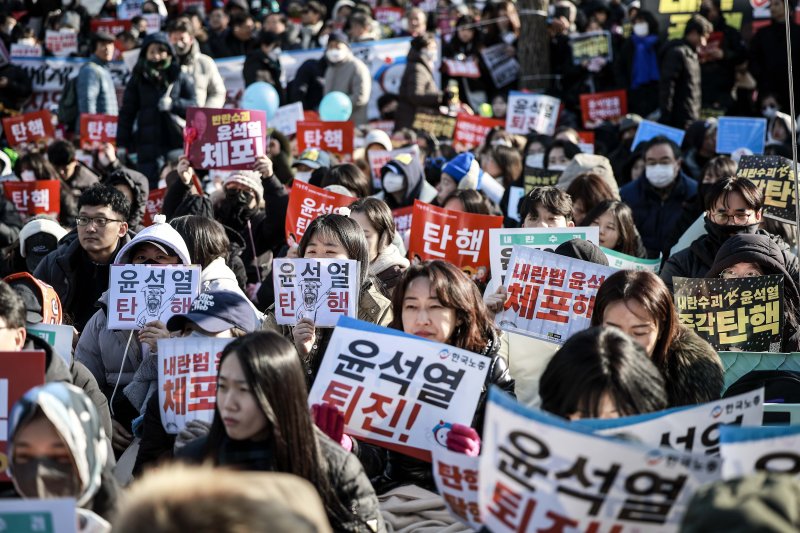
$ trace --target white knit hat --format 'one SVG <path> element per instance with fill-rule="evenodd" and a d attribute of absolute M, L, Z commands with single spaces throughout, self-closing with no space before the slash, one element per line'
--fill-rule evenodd
<path fill-rule="evenodd" d="M 55 237 L 56 241 L 59 241 L 69 232 L 56 222 L 48 218 L 39 218 L 30 221 L 24 225 L 19 235 L 20 249 L 20 253 L 22 257 L 26 257 L 25 243 L 28 238 L 39 233 L 46 233 Z"/>
<path fill-rule="evenodd" d="M 261 182 L 261 174 L 254 171 L 243 171 L 234 171 L 225 179 L 223 187 L 227 187 L 228 184 L 233 183 L 237 183 L 247 187 L 252 190 L 253 190 L 258 204 L 262 203 L 264 192 L 263 186 Z"/>

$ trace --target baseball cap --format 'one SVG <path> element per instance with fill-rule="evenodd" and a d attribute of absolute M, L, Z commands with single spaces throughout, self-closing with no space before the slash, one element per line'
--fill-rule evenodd
<path fill-rule="evenodd" d="M 232 291 L 212 291 L 199 295 L 193 302 L 189 312 L 172 316 L 167 323 L 167 330 L 172 331 L 182 330 L 188 322 L 192 322 L 202 329 L 212 333 L 219 333 L 231 328 L 236 327 L 248 333 L 256 330 L 258 326 L 258 319 L 250 304 L 243 295 Z"/>
<path fill-rule="evenodd" d="M 303 151 L 299 157 L 294 162 L 292 166 L 304 165 L 312 169 L 317 169 L 323 167 L 330 167 L 331 163 L 329 154 L 327 152 L 314 148 L 310 148 Z"/>

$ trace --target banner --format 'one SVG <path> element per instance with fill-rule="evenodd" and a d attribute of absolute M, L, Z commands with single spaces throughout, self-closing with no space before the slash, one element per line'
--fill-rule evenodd
<path fill-rule="evenodd" d="M 45 46 L 55 57 L 65 57 L 78 52 L 78 34 L 74 30 L 65 28 L 60 30 L 46 30 L 45 35 Z"/>
<path fill-rule="evenodd" d="M 451 451 L 444 447 L 437 446 L 433 448 L 433 471 L 435 483 L 438 491 L 442 497 L 449 512 L 461 522 L 476 531 L 480 531 L 482 524 L 479 505 L 479 457 L 471 457 L 461 453 Z"/>
<path fill-rule="evenodd" d="M 358 318 L 358 302 L 361 290 L 358 261 L 353 260 L 331 259 L 293 259 L 282 258 L 273 260 L 273 279 L 275 299 L 274 314 L 278 325 L 296 325 L 302 318 L 310 318 L 316 327 L 334 327 L 341 316 Z"/>
<path fill-rule="evenodd" d="M 107 314 L 109 330 L 132 330 L 141 329 L 145 324 L 157 320 L 165 323 L 174 315 L 189 312 L 193 299 L 199 294 L 200 266 L 131 264 L 121 265 L 111 265 Z"/>
<path fill-rule="evenodd" d="M 506 123 L 502 120 L 489 118 L 476 115 L 469 115 L 465 113 L 459 113 L 457 116 L 453 139 L 454 144 L 458 143 L 469 149 L 482 145 L 485 141 L 487 135 L 492 128 L 504 128 Z"/>
<path fill-rule="evenodd" d="M 611 62 L 613 58 L 613 53 L 611 41 L 611 35 L 609 31 L 597 31 L 579 34 L 570 34 L 569 41 L 574 65 L 579 65 L 600 58 L 604 59 L 608 62 Z"/>
<path fill-rule="evenodd" d="M 660 270 L 661 262 L 661 258 L 651 259 L 645 259 L 632 256 L 610 249 L 601 246 L 600 248 L 607 257 L 610 267 L 621 270 L 649 271 L 658 274 Z"/>
<path fill-rule="evenodd" d="M 317 148 L 338 156 L 341 161 L 351 161 L 354 147 L 354 125 L 351 121 L 337 122 L 315 121 L 299 121 L 297 125 L 297 145 L 299 154 L 309 148 Z"/>
<path fill-rule="evenodd" d="M 54 138 L 54 130 L 51 112 L 43 110 L 2 119 L 3 129 L 10 146 L 14 147 L 24 143 L 35 143 L 39 141 L 48 141 Z"/>
<path fill-rule="evenodd" d="M 354 202 L 354 198 L 319 188 L 309 184 L 295 180 L 290 191 L 285 226 L 287 241 L 291 244 L 299 243 L 309 224 L 320 215 L 333 212 L 336 208 L 348 206 Z"/>
<path fill-rule="evenodd" d="M 501 329 L 516 332 L 554 343 L 562 344 L 575 333 L 590 327 L 591 319 L 597 290 L 606 278 L 615 272 L 613 268 L 522 246 L 514 246 L 504 284 L 508 293 L 508 298 L 501 313 L 496 314 L 496 322 Z"/>
<path fill-rule="evenodd" d="M 158 340 L 158 390 L 159 410 L 163 428 L 167 433 L 175 435 L 185 428 L 187 422 L 199 420 L 210 424 L 213 420 L 215 408 L 217 375 L 219 370 L 221 352 L 233 338 L 197 337 L 191 336 Z"/>
<path fill-rule="evenodd" d="M 60 192 L 61 182 L 57 180 L 36 180 L 38 181 L 16 182 L 10 181 L 3 184 L 4 196 L 13 203 L 24 220 L 30 217 L 42 214 L 57 216 L 60 212 Z"/>
<path fill-rule="evenodd" d="M 720 453 L 719 447 L 720 439 L 719 430 L 722 425 L 751 426 L 758 426 L 762 423 L 764 391 L 763 387 L 756 390 L 708 403 L 692 406 L 679 407 L 658 412 L 613 419 L 584 419 L 573 422 L 600 435 L 613 436 L 639 441 L 647 445 L 658 446 L 701 455 L 716 456 Z"/>
<path fill-rule="evenodd" d="M 145 210 L 142 220 L 142 225 L 146 227 L 152 225 L 154 220 L 155 215 L 160 214 L 162 210 L 165 196 L 167 192 L 168 188 L 161 188 L 149 192 L 148 198 L 146 203 Z"/>
<path fill-rule="evenodd" d="M 488 238 L 488 229 L 502 227 L 503 216 L 481 215 L 448 210 L 415 200 L 413 210 L 408 256 L 413 263 L 428 260 L 441 259 L 456 265 L 477 281 L 482 282 L 487 281 L 489 266 L 489 249 L 484 243 Z"/>
<path fill-rule="evenodd" d="M 800 427 L 795 426 L 739 427 L 733 426 L 722 426 L 720 430 L 720 455 L 723 461 L 722 474 L 723 479 L 733 479 L 743 477 L 758 472 L 772 472 L 792 474 L 796 479 L 800 474 Z"/>
<path fill-rule="evenodd" d="M 749 149 L 755 155 L 763 154 L 766 140 L 767 122 L 765 118 L 724 117 L 718 117 L 718 122 L 716 142 L 716 151 L 720 154 L 730 154 L 741 148 Z"/>
<path fill-rule="evenodd" d="M 76 500 L 71 498 L 33 499 L 7 498 L 9 499 L 0 499 L 0 522 L 4 532 L 28 533 L 77 533 L 77 525 Z"/>
<path fill-rule="evenodd" d="M 41 338 L 57 352 L 67 364 L 68 366 L 72 366 L 72 359 L 74 328 L 70 325 L 64 325 L 39 323 L 37 324 L 27 324 L 26 329 L 29 336 L 32 335 Z"/>
<path fill-rule="evenodd" d="M 0 472 L 0 482 L 9 482 L 10 478 L 6 475 L 6 468 L 9 463 L 9 459 L 6 455 L 9 429 L 9 419 L 11 408 L 29 389 L 45 384 L 45 351 L 22 351 L 20 352 L 0 352 L 0 465 L 4 465 Z M 17 504 L 20 500 L 14 500 Z"/>
<path fill-rule="evenodd" d="M 628 441 L 609 439 L 584 432 L 575 424 L 540 411 L 524 407 L 493 387 L 489 394 L 480 460 L 479 501 L 484 525 L 494 533 L 512 533 L 532 531 L 630 532 L 677 532 L 691 497 L 701 485 L 719 479 L 719 460 L 651 447 Z"/>
<path fill-rule="evenodd" d="M 451 77 L 461 77 L 473 79 L 477 79 L 481 77 L 481 74 L 477 59 L 476 57 L 470 56 L 460 60 L 453 58 L 443 58 L 442 61 L 446 74 Z"/>
<path fill-rule="evenodd" d="M 457 119 L 451 116 L 417 112 L 415 114 L 412 129 L 420 131 L 424 131 L 429 133 L 437 138 L 441 138 L 452 139 L 454 135 Z"/>
<path fill-rule="evenodd" d="M 783 275 L 775 275 L 729 279 L 713 278 L 709 279 L 673 278 L 675 304 L 681 324 L 693 330 L 717 350 L 757 352 L 761 351 L 780 352 L 784 320 L 784 304 L 783 300 L 784 282 Z"/>
<path fill-rule="evenodd" d="M 502 88 L 512 83 L 519 78 L 520 72 L 520 65 L 516 58 L 514 53 L 509 54 L 509 46 L 503 42 L 491 46 L 483 48 L 480 52 L 481 57 L 492 79 L 493 83 L 496 88 Z"/>
<path fill-rule="evenodd" d="M 408 154 L 415 158 L 419 158 L 419 147 L 415 143 L 413 146 L 391 150 L 391 151 L 371 149 L 367 153 L 367 158 L 369 165 L 372 179 L 373 187 L 376 191 L 382 190 L 382 183 L 381 170 L 385 164 L 403 154 Z"/>
<path fill-rule="evenodd" d="M 99 148 L 102 144 L 107 143 L 116 144 L 117 128 L 117 116 L 98 114 L 84 114 L 80 114 L 80 145 L 82 150 L 93 150 Z"/>
<path fill-rule="evenodd" d="M 271 127 L 286 136 L 296 135 L 297 131 L 297 123 L 304 120 L 304 112 L 302 102 L 296 102 L 285 105 L 278 108 L 271 122 Z"/>
<path fill-rule="evenodd" d="M 766 156 L 762 155 L 754 155 L 752 156 L 744 156 L 740 159 L 737 170 L 737 177 L 745 177 L 754 182 L 764 193 L 764 215 L 781 221 L 795 224 L 795 212 L 794 176 L 791 170 L 792 166 L 791 160 L 775 155 Z"/>
<path fill-rule="evenodd" d="M 583 123 L 585 128 L 590 129 L 597 128 L 603 121 L 613 121 L 627 114 L 627 94 L 625 90 L 606 91 L 605 92 L 579 95 Z"/>
<path fill-rule="evenodd" d="M 229 170 L 251 170 L 258 156 L 266 154 L 266 139 L 267 124 L 265 111 L 231 109 L 187 108 L 187 125 L 184 132 L 185 154 L 194 168 Z"/>
<path fill-rule="evenodd" d="M 545 95 L 510 91 L 508 98 L 508 110 L 506 118 L 506 129 L 509 133 L 526 135 L 532 132 L 548 135 L 554 135 L 559 113 L 560 99 Z"/>
<path fill-rule="evenodd" d="M 685 131 L 647 120 L 643 120 L 639 123 L 631 148 L 632 152 L 641 142 L 645 142 L 657 136 L 663 136 L 673 141 L 680 147 L 685 135 Z"/>
<path fill-rule="evenodd" d="M 524 170 L 524 194 L 528 194 L 533 189 L 537 187 L 550 186 L 555 186 L 560 178 L 562 171 L 531 167 L 532 166 L 525 165 Z"/>
<path fill-rule="evenodd" d="M 334 329 L 315 381 L 309 394 L 309 405 L 325 402 L 334 405 L 344 413 L 346 434 L 430 462 L 432 448 L 446 446 L 446 435 L 453 423 L 471 424 L 491 361 L 488 357 L 343 316 Z"/>

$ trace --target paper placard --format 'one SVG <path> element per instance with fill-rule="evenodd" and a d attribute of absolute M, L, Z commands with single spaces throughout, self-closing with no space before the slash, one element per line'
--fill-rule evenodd
<path fill-rule="evenodd" d="M 57 180 L 39 180 L 26 182 L 4 182 L 4 196 L 13 203 L 24 221 L 30 217 L 42 214 L 57 216 L 60 212 L 60 192 L 61 182 Z"/>
<path fill-rule="evenodd" d="M 754 182 L 764 192 L 764 215 L 791 224 L 795 224 L 795 197 L 794 175 L 791 170 L 792 166 L 791 160 L 775 155 L 768 156 L 758 155 L 743 156 L 738 164 L 736 177 L 744 177 Z"/>
<path fill-rule="evenodd" d="M 35 143 L 41 141 L 45 142 L 54 138 L 55 132 L 53 125 L 51 112 L 44 110 L 32 112 L 2 119 L 3 129 L 10 146 L 14 147 L 24 143 Z"/>
<path fill-rule="evenodd" d="M 649 271 L 658 274 L 661 267 L 661 257 L 654 259 L 645 259 L 632 256 L 610 249 L 600 246 L 601 249 L 606 256 L 611 267 L 622 270 Z"/>
<path fill-rule="evenodd" d="M 47 324 L 41 323 L 39 324 L 29 324 L 26 328 L 28 335 L 33 335 L 42 339 L 49 345 L 64 359 L 68 366 L 72 365 L 73 340 L 74 330 L 73 326 L 67 325 Z"/>
<path fill-rule="evenodd" d="M 279 107 L 274 116 L 271 122 L 271 127 L 288 137 L 297 133 L 297 123 L 304 120 L 304 111 L 302 102 L 296 102 Z"/>
<path fill-rule="evenodd" d="M 99 114 L 84 114 L 80 114 L 80 139 L 81 149 L 88 150 L 98 149 L 104 143 L 116 144 L 117 128 L 118 116 Z"/>
<path fill-rule="evenodd" d="M 195 168 L 227 170 L 251 170 L 258 156 L 266 154 L 266 140 L 267 126 L 266 113 L 262 111 L 237 109 L 214 109 L 189 107 L 187 111 L 187 125 L 184 131 L 184 154 L 189 158 L 191 165 Z"/>
<path fill-rule="evenodd" d="M 476 531 L 481 529 L 482 522 L 480 516 L 478 484 L 480 458 L 468 456 L 464 454 L 450 451 L 446 447 L 433 447 L 433 472 L 437 490 L 442 497 L 449 512 L 461 522 Z"/>
<path fill-rule="evenodd" d="M 627 114 L 627 94 L 625 90 L 617 90 L 604 92 L 580 95 L 580 104 L 583 122 L 585 128 L 590 129 L 597 128 L 603 121 L 613 121 Z"/>
<path fill-rule="evenodd" d="M 306 230 L 313 220 L 322 214 L 331 213 L 337 208 L 351 205 L 355 201 L 352 197 L 325 190 L 306 183 L 295 180 L 289 195 L 285 227 L 287 241 L 291 244 L 299 243 Z"/>
<path fill-rule="evenodd" d="M 732 426 L 721 426 L 720 431 L 720 455 L 723 461 L 722 475 L 723 479 L 736 479 L 758 472 L 788 473 L 796 478 L 800 477 L 800 427 L 792 426 L 742 427 Z"/>
<path fill-rule="evenodd" d="M 548 135 L 554 135 L 560 107 L 560 100 L 554 97 L 541 94 L 524 93 L 516 91 L 510 91 L 508 98 L 508 109 L 506 119 L 506 129 L 509 133 L 526 135 L 532 132 Z"/>
<path fill-rule="evenodd" d="M 331 121 L 301 121 L 296 123 L 298 154 L 310 148 L 316 148 L 336 155 L 343 161 L 348 161 L 352 159 L 354 144 L 354 122 L 346 121 L 339 122 Z"/>
<path fill-rule="evenodd" d="M 608 31 L 596 31 L 579 34 L 570 34 L 569 41 L 574 65 L 580 65 L 586 62 L 601 58 L 611 63 L 613 56 L 613 50 L 611 40 L 611 33 Z"/>
<path fill-rule="evenodd" d="M 631 151 L 635 150 L 639 143 L 647 141 L 657 136 L 663 136 L 673 141 L 680 147 L 685 135 L 685 131 L 647 120 L 642 120 L 639 124 L 631 146 Z"/>
<path fill-rule="evenodd" d="M 482 145 L 485 141 L 488 134 L 494 127 L 503 128 L 506 123 L 502 120 L 489 118 L 476 115 L 469 115 L 465 113 L 458 113 L 453 139 L 453 143 L 459 143 L 466 148 L 473 148 Z"/>
<path fill-rule="evenodd" d="M 0 499 L 0 522 L 3 532 L 26 533 L 77 533 L 78 520 L 75 499 L 69 498 L 39 499 L 29 499 L 11 498 L 9 499 Z"/>
<path fill-rule="evenodd" d="M 722 117 L 718 117 L 716 144 L 716 152 L 722 154 L 730 154 L 741 148 L 746 148 L 756 155 L 763 154 L 765 145 L 767 122 L 766 118 Z"/>

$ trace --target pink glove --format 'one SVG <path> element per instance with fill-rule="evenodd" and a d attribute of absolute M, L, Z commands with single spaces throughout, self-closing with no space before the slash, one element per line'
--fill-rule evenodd
<path fill-rule="evenodd" d="M 317 426 L 328 436 L 333 440 L 340 443 L 348 452 L 352 450 L 352 441 L 350 437 L 344 433 L 344 417 L 337 407 L 326 403 L 312 405 L 312 416 Z"/>
<path fill-rule="evenodd" d="M 460 424 L 454 424 L 448 433 L 446 443 L 448 450 L 464 454 L 471 457 L 477 457 L 480 453 L 481 442 L 478 433 L 472 428 L 468 426 Z"/>

